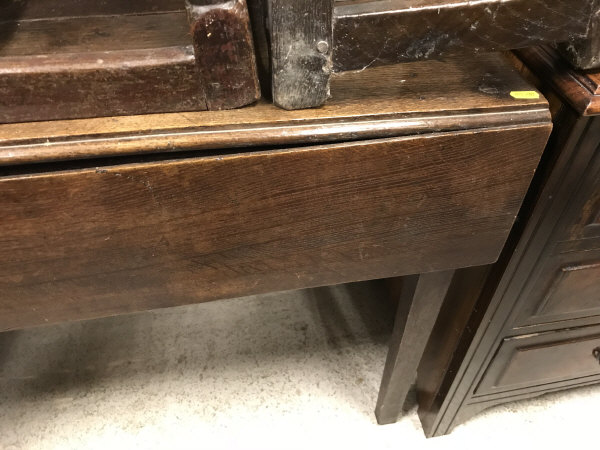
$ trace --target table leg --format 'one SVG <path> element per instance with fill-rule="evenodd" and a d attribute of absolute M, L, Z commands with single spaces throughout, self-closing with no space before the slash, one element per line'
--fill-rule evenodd
<path fill-rule="evenodd" d="M 416 372 L 422 355 L 455 271 L 445 271 L 409 276 L 402 278 L 402 287 L 394 327 L 391 338 L 375 412 L 379 424 L 395 423 L 400 415 L 408 392 L 415 379 Z"/>

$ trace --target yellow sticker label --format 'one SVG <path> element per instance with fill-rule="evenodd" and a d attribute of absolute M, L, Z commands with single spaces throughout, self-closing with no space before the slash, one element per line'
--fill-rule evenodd
<path fill-rule="evenodd" d="M 518 99 L 539 99 L 540 96 L 538 92 L 534 91 L 511 91 L 510 94 L 513 98 Z"/>

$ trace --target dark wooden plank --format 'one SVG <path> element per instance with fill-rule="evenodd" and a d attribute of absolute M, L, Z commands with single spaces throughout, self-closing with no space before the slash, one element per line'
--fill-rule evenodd
<path fill-rule="evenodd" d="M 27 20 L 34 20 L 48 18 L 131 14 L 137 14 L 153 12 L 178 11 L 185 11 L 185 6 L 183 0 L 137 0 L 133 1 L 113 0 L 99 0 L 95 1 L 83 0 L 63 0 L 59 1 L 37 0 L 3 0 L 0 4 L 0 23 L 4 21 Z"/>
<path fill-rule="evenodd" d="M 78 158 L 96 158 L 124 155 L 222 148 L 324 142 L 389 137 L 432 131 L 447 131 L 526 124 L 549 120 L 547 104 L 544 98 L 516 99 L 510 96 L 511 90 L 522 91 L 533 89 L 506 61 L 500 54 L 486 54 L 475 60 L 453 59 L 409 63 L 335 75 L 332 81 L 333 98 L 320 109 L 285 111 L 265 101 L 243 109 L 178 113 L 0 125 L 0 165 L 53 161 Z M 62 103 L 54 102 L 56 108 Z"/>
<path fill-rule="evenodd" d="M 135 15 L 88 17 L 76 17 L 60 19 L 21 21 L 14 24 L 17 28 L 14 33 L 2 34 L 2 26 L 0 23 L 0 57 L 12 56 L 67 53 L 85 53 L 89 52 L 160 48 L 191 45 L 189 26 L 185 11 L 176 12 Z"/>
<path fill-rule="evenodd" d="M 368 2 L 358 1 L 336 2 L 333 21 L 333 71 L 358 70 L 378 65 L 431 58 L 437 58 L 456 53 L 469 54 L 519 48 L 550 42 L 559 42 L 586 36 L 593 0 L 537 0 L 489 1 L 468 2 L 452 0 L 439 1 L 421 0 L 408 2 L 404 0 L 381 0 Z"/>
<path fill-rule="evenodd" d="M 393 333 L 391 337 L 375 412 L 379 424 L 387 424 L 396 422 L 400 415 L 409 390 L 415 380 L 417 369 L 442 304 L 454 275 L 454 270 L 405 277 L 402 281 L 403 285 L 396 315 Z"/>
<path fill-rule="evenodd" d="M 206 109 L 203 90 L 191 46 L 146 50 L 130 50 L 118 52 L 99 52 L 83 54 L 62 54 L 42 56 L 6 57 L 0 59 L 0 122 L 15 122 L 44 119 L 62 119 L 127 114 Z"/>
<path fill-rule="evenodd" d="M 550 129 L 548 121 L 535 125 L 478 131 L 468 131 L 250 153 L 132 164 L 33 174 L 8 174 L 0 178 L 0 203 L 3 212 L 0 224 L 0 331 L 10 329 L 267 292 L 434 271 L 489 263 L 496 260 L 528 185 Z"/>
<path fill-rule="evenodd" d="M 224 1 L 204 0 L 185 0 L 191 27 L 194 50 L 203 82 L 207 106 L 209 110 L 230 109 L 244 106 L 261 98 L 250 21 L 245 0 Z"/>
<path fill-rule="evenodd" d="M 333 0 L 269 0 L 269 22 L 271 46 L 272 88 L 273 102 L 284 109 L 299 109 L 320 106 L 329 98 L 329 87 L 331 71 L 332 39 L 332 20 Z"/>

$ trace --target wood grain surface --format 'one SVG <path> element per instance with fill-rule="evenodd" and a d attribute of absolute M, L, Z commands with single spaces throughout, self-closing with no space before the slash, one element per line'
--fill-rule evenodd
<path fill-rule="evenodd" d="M 264 101 L 240 110 L 191 112 L 0 125 L 0 165 L 5 165 L 126 155 L 239 147 L 257 147 L 267 145 L 284 145 L 364 139 L 437 131 L 447 131 L 495 126 L 524 124 L 547 119 L 548 113 L 546 99 L 514 99 L 509 92 L 533 89 L 506 61 L 502 55 L 490 54 L 474 59 L 449 59 L 445 61 L 424 61 L 377 68 L 362 72 L 350 72 L 333 76 L 331 88 L 334 97 L 321 109 L 285 111 Z"/>
<path fill-rule="evenodd" d="M 0 330 L 95 317 L 259 293 L 449 269 L 493 262 L 499 253 L 538 160 L 550 128 L 547 120 L 534 125 L 395 138 L 362 142 L 132 164 L 33 174 L 9 175 L 0 178 L 0 203 L 4 212 L 0 224 Z"/>
<path fill-rule="evenodd" d="M 78 17 L 85 16 L 139 14 L 172 11 L 185 11 L 185 5 L 183 0 L 137 0 L 133 1 L 111 0 L 98 0 L 92 2 L 88 0 L 64 0 L 53 2 L 46 0 L 3 0 L 0 4 L 0 17 L 7 21 L 22 20 L 34 20 L 48 18 Z"/>
<path fill-rule="evenodd" d="M 64 53 L 53 55 L 0 57 L 0 122 L 33 121 L 41 119 L 60 119 L 72 117 L 92 117 L 100 115 L 120 115 L 134 112 L 147 113 L 169 111 L 203 110 L 207 108 L 202 84 L 191 46 L 141 50 L 125 50 L 116 52 Z"/>
<path fill-rule="evenodd" d="M 160 48 L 191 45 L 189 27 L 185 11 L 179 12 L 158 13 L 139 15 L 65 17 L 59 20 L 42 19 L 0 24 L 0 65 L 3 61 L 3 57 L 81 53 L 107 51 Z M 17 27 L 14 33 L 10 33 L 8 27 L 13 25 Z"/>

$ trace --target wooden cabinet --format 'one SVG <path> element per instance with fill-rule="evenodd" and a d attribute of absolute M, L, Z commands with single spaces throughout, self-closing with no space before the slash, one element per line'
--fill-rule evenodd
<path fill-rule="evenodd" d="M 554 50 L 539 47 L 518 52 L 522 72 L 535 81 L 551 101 L 555 129 L 510 237 L 497 263 L 485 269 L 464 269 L 458 277 L 457 288 L 450 291 L 419 370 L 418 381 L 420 414 L 427 436 L 444 434 L 473 414 L 495 404 L 542 394 L 551 391 L 600 381 L 600 171 L 600 117 L 596 116 L 600 102 L 597 87 L 598 73 L 577 73 L 558 57 Z M 449 342 L 444 342 L 448 357 L 443 358 L 433 356 L 434 349 L 449 335 Z M 450 316 L 452 308 L 457 308 L 465 314 Z"/>

